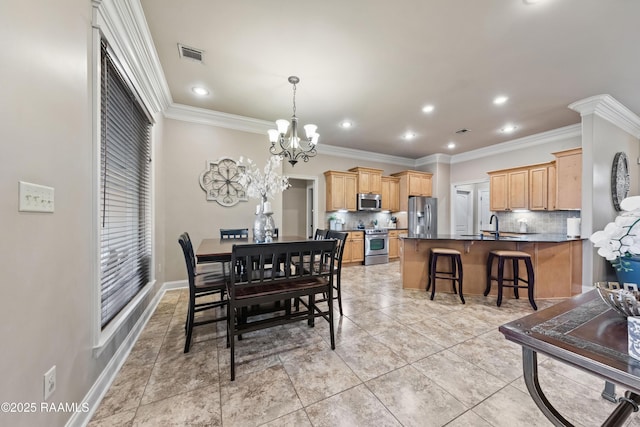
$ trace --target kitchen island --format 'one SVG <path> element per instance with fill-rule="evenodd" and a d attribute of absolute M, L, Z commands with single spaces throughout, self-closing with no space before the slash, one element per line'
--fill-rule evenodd
<path fill-rule="evenodd" d="M 400 236 L 400 264 L 403 288 L 426 290 L 429 250 L 434 247 L 448 248 L 460 250 L 464 274 L 463 289 L 464 295 L 483 295 L 486 285 L 486 265 L 488 253 L 493 250 L 518 250 L 531 254 L 535 277 L 535 299 L 564 298 L 582 293 L 582 238 L 569 238 L 560 234 L 504 234 L 497 239 L 493 236 L 487 236 L 482 234 L 465 236 L 455 235 L 429 235 L 417 237 Z M 436 292 L 452 292 L 450 281 L 438 281 Z M 513 298 L 512 289 L 505 287 L 505 298 Z M 497 295 L 497 285 L 494 281 L 490 295 Z M 510 276 L 510 265 L 505 264 L 505 273 Z M 438 270 L 448 268 L 439 264 Z"/>

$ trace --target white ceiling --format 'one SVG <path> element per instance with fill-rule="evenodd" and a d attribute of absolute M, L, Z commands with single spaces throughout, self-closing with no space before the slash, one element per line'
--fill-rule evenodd
<path fill-rule="evenodd" d="M 640 0 L 543 0 L 533 5 L 521 0 L 334 0 L 313 1 L 272 0 L 140 0 L 174 103 L 269 121 L 292 116 L 292 88 L 286 77 L 298 75 L 297 112 L 300 124 L 315 123 L 321 136 L 319 143 L 417 159 L 435 153 L 455 154 L 577 123 L 580 115 L 566 107 L 571 103 L 594 95 L 610 94 L 636 114 L 640 114 Z M 178 43 L 205 51 L 203 64 L 179 57 Z M 199 85 L 211 91 L 207 97 L 197 97 L 190 89 Z M 506 95 L 510 99 L 500 107 L 491 102 L 496 95 Z M 498 131 L 510 122 L 518 127 L 511 135 Z M 346 118 L 354 123 L 352 130 L 341 129 L 338 124 Z M 427 104 L 433 104 L 436 111 L 427 115 L 420 110 Z M 416 138 L 407 142 L 401 135 L 407 131 L 415 132 Z M 455 132 L 464 127 L 471 131 L 461 136 Z M 452 151 L 446 147 L 450 140 L 457 144 Z"/>

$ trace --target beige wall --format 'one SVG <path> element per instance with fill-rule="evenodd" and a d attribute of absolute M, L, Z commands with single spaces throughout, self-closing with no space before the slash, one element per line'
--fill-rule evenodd
<path fill-rule="evenodd" d="M 260 202 L 253 198 L 230 207 L 225 207 L 214 201 L 207 201 L 205 192 L 199 186 L 199 176 L 205 169 L 207 160 L 217 160 L 222 157 L 229 157 L 237 161 L 242 157 L 249 158 L 262 168 L 269 158 L 268 141 L 265 136 L 261 135 L 182 121 L 166 119 L 164 129 L 164 162 L 162 168 L 165 192 L 164 227 L 166 243 L 164 250 L 166 262 L 166 280 L 170 281 L 187 279 L 183 256 L 177 241 L 179 234 L 185 231 L 189 232 L 196 248 L 202 238 L 211 237 L 219 237 L 219 228 L 248 228 L 252 231 L 255 215 L 255 206 Z M 278 227 L 282 224 L 281 195 L 272 201 L 274 212 L 274 219 Z"/>

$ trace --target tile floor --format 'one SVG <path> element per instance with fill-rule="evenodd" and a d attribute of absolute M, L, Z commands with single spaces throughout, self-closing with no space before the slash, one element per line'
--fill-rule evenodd
<path fill-rule="evenodd" d="M 226 347 L 223 323 L 196 327 L 190 353 L 183 354 L 185 317 L 188 294 L 185 289 L 166 293 L 94 415 L 89 426 L 368 426 L 551 426 L 527 393 L 522 376 L 520 348 L 504 339 L 497 326 L 533 312 L 525 300 L 505 299 L 501 308 L 495 307 L 495 298 L 467 297 L 465 306 L 453 295 L 439 292 L 431 302 L 425 292 L 403 291 L 397 262 L 378 266 L 351 266 L 343 269 L 343 292 L 344 316 L 336 319 L 336 350 L 332 351 L 328 343 L 328 324 L 319 318 L 314 329 L 303 322 L 246 334 L 236 347 L 237 367 L 236 381 L 229 382 L 229 351 Z M 599 397 L 604 381 L 541 356 L 540 381 L 548 397 L 562 414 L 578 426 L 599 426 L 615 406 Z M 640 418 L 634 413 L 626 425 L 640 427 Z M 554 301 L 538 301 L 540 310 L 552 305 Z"/>

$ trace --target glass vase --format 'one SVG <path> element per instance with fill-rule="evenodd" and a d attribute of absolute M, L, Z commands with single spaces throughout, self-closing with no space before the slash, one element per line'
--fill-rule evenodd
<path fill-rule="evenodd" d="M 257 243 L 273 242 L 273 234 L 275 227 L 275 223 L 271 212 L 265 212 L 265 204 L 267 200 L 266 197 L 262 197 L 261 202 L 258 206 L 253 228 L 254 240 Z"/>

